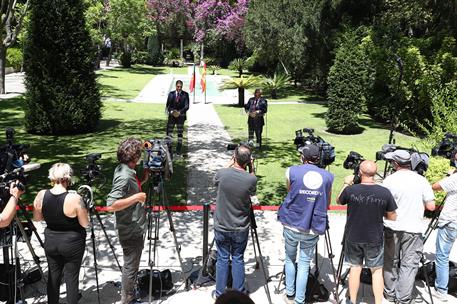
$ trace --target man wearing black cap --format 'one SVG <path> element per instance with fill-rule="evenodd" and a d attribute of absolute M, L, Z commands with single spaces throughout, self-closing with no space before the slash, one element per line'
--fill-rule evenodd
<path fill-rule="evenodd" d="M 315 165 L 319 162 L 320 151 L 318 146 L 311 144 L 300 148 L 302 165 L 292 166 L 287 169 L 286 174 L 286 180 L 288 193 L 278 212 L 278 219 L 284 226 L 283 234 L 285 241 L 285 262 L 286 290 L 285 299 L 287 303 L 304 303 L 309 270 L 309 265 L 312 258 L 315 247 L 320 235 L 324 234 L 327 227 L 327 209 L 330 202 L 332 185 L 334 176 L 329 172 Z M 298 269 L 294 269 L 297 255 L 297 248 L 301 248 L 298 263 Z"/>
<path fill-rule="evenodd" d="M 384 295 L 387 300 L 398 303 L 410 303 L 413 298 L 413 291 L 415 279 L 423 249 L 422 235 L 424 226 L 422 220 L 423 218 L 424 208 L 432 211 L 435 209 L 434 194 L 431 186 L 424 177 L 411 170 L 411 157 L 409 152 L 405 150 L 397 150 L 385 154 L 385 158 L 393 165 L 395 172 L 384 179 L 383 186 L 389 189 L 393 196 L 398 207 L 396 211 L 397 215 L 396 221 L 384 219 L 385 233 L 384 274 Z"/>

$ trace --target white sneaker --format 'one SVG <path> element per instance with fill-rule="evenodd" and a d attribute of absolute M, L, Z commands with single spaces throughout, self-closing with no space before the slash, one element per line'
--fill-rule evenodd
<path fill-rule="evenodd" d="M 448 300 L 448 295 L 444 293 L 440 292 L 434 288 L 432 288 L 432 296 L 441 302 L 447 302 Z"/>
<path fill-rule="evenodd" d="M 294 296 L 288 296 L 285 292 L 283 295 L 284 302 L 287 304 L 293 304 L 295 303 Z"/>

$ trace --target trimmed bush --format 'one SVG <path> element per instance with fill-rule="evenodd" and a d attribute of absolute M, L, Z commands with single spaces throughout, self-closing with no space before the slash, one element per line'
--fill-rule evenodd
<path fill-rule="evenodd" d="M 15 70 L 17 71 L 21 70 L 23 62 L 23 54 L 21 49 L 17 48 L 9 48 L 7 49 L 6 60 L 6 66 L 11 67 Z"/>
<path fill-rule="evenodd" d="M 25 120 L 26 128 L 29 132 L 39 134 L 72 134 L 89 132 L 95 129 L 101 116 L 101 102 L 94 69 L 95 58 L 91 40 L 85 26 L 84 5 L 82 0 L 31 0 L 30 5 L 30 20 L 28 28 L 28 35 L 24 50 L 24 66 L 26 74 L 25 83 L 27 90 L 25 96 Z"/>
<path fill-rule="evenodd" d="M 361 45 L 360 35 L 354 30 L 348 30 L 343 35 L 341 44 L 336 51 L 335 61 L 329 72 L 327 93 L 329 102 L 329 108 L 326 114 L 326 124 L 329 130 L 335 133 L 352 134 L 360 132 L 360 127 L 358 123 L 358 119 L 365 106 L 367 97 L 371 90 L 374 79 L 374 73 L 368 56 Z"/>

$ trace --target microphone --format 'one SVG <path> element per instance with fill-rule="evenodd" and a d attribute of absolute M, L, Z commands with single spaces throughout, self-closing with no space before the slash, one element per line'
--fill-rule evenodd
<path fill-rule="evenodd" d="M 23 165 L 21 168 L 15 169 L 18 170 L 18 169 L 23 171 L 24 172 L 28 172 L 36 170 L 40 168 L 42 166 L 38 163 L 29 163 L 31 164 L 27 164 Z"/>

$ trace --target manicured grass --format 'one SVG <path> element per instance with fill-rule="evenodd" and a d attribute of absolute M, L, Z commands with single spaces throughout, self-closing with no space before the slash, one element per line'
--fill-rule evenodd
<path fill-rule="evenodd" d="M 101 93 L 103 97 L 107 97 L 123 99 L 130 99 L 135 98 L 147 83 L 157 75 L 166 72 L 166 68 L 147 66 L 149 65 L 135 65 L 130 68 L 116 68 L 109 70 L 102 70 L 97 72 L 98 76 L 98 82 L 100 86 Z"/>
<path fill-rule="evenodd" d="M 132 99 L 136 97 L 148 82 L 152 80 L 157 74 L 188 74 L 188 67 L 171 67 L 163 66 L 157 67 L 146 65 L 134 65 L 130 68 L 116 68 L 108 70 L 101 70 L 97 72 L 98 76 L 98 83 L 99 83 L 102 96 L 107 98 L 124 99 Z M 218 71 L 218 75 L 236 76 L 237 72 L 226 69 L 222 69 Z M 212 72 L 208 70 L 207 72 L 209 76 Z"/>
<path fill-rule="evenodd" d="M 28 153 L 34 162 L 41 163 L 41 168 L 30 173 L 30 181 L 27 186 L 27 193 L 23 201 L 30 205 L 34 197 L 39 190 L 50 186 L 47 177 L 48 171 L 51 165 L 57 162 L 66 162 L 73 166 L 75 177 L 81 177 L 81 171 L 86 165 L 85 155 L 96 152 L 102 153 L 102 157 L 98 162 L 102 167 L 102 172 L 107 180 L 102 187 L 96 187 L 96 204 L 105 205 L 106 196 L 111 187 L 114 168 L 117 164 L 116 152 L 118 144 L 122 139 L 132 136 L 146 140 L 154 138 L 163 138 L 165 131 L 166 118 L 163 113 L 163 105 L 135 103 L 104 102 L 103 117 L 95 133 L 67 136 L 43 136 L 27 134 L 23 126 L 24 113 L 22 97 L 8 100 L 0 100 L 0 131 L 12 126 L 16 131 L 15 143 L 31 144 Z M 170 203 L 174 204 L 186 198 L 187 179 L 185 161 L 181 159 L 174 162 L 175 173 L 171 182 L 165 183 Z M 3 130 L 0 142 L 5 141 Z M 85 182 L 75 178 L 76 184 Z M 139 173 L 143 170 L 139 168 Z"/>
<path fill-rule="evenodd" d="M 315 128 L 315 134 L 320 136 L 335 147 L 336 161 L 327 168 L 335 175 L 332 197 L 334 201 L 342 186 L 344 176 L 352 174 L 351 170 L 344 169 L 342 164 L 350 151 L 355 151 L 361 154 L 367 159 L 375 159 L 375 152 L 380 150 L 383 144 L 388 143 L 389 130 L 384 126 L 377 124 L 367 117 L 362 117 L 360 121 L 361 125 L 364 129 L 363 133 L 356 135 L 337 135 L 326 132 L 324 114 L 327 110 L 325 103 L 306 103 L 302 104 L 288 105 L 282 104 L 270 105 L 267 120 L 267 125 L 264 129 L 264 140 L 265 146 L 263 152 L 257 153 L 257 175 L 259 179 L 258 194 L 262 204 L 275 205 L 280 204 L 286 195 L 285 180 L 285 171 L 287 167 L 300 163 L 299 155 L 293 142 L 296 130 L 306 128 Z M 245 141 L 247 137 L 247 117 L 240 114 L 240 109 L 232 106 L 218 105 L 216 109 L 227 130 L 235 142 Z M 418 143 L 417 139 L 397 133 L 395 137 L 397 145 L 408 147 Z M 378 167 L 381 172 L 384 167 L 384 162 L 379 162 Z"/>

